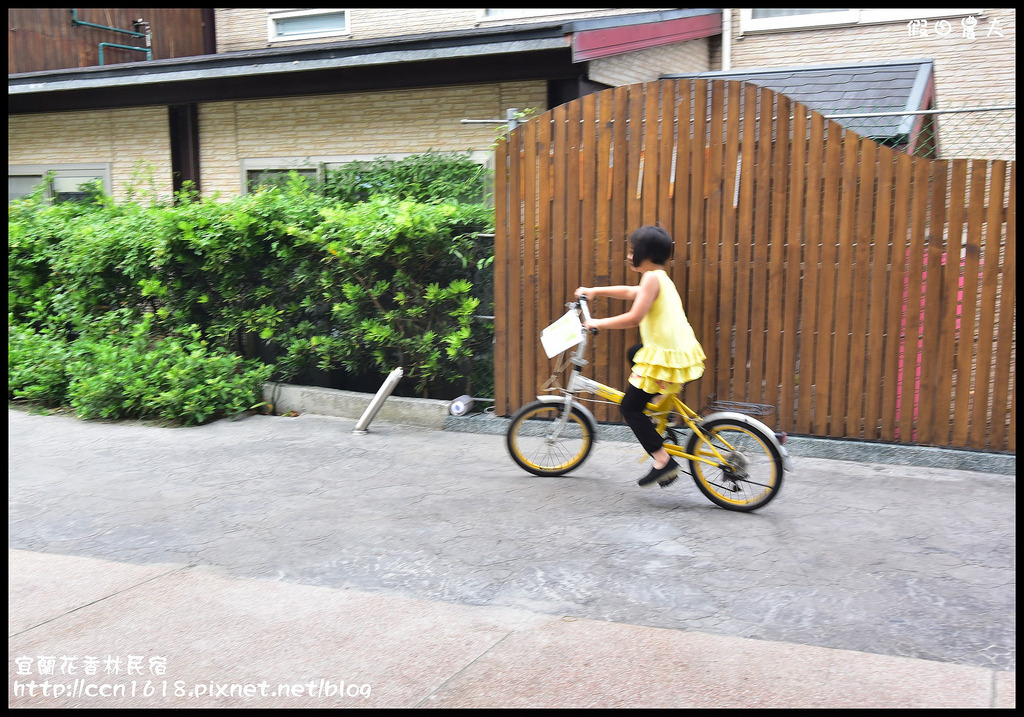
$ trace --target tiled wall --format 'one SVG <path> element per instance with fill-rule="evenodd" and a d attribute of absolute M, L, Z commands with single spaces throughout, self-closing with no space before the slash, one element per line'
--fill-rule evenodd
<path fill-rule="evenodd" d="M 483 19 L 482 8 L 441 9 L 410 9 L 350 8 L 348 12 L 349 33 L 343 37 L 355 40 L 490 27 L 498 25 L 524 24 L 556 18 L 574 19 L 628 14 L 668 9 L 662 8 L 649 9 L 641 8 L 589 10 L 514 18 Z M 259 49 L 267 47 L 321 43 L 323 39 L 301 40 L 269 43 L 267 35 L 267 8 L 217 8 L 215 16 L 218 52 Z M 342 38 L 330 38 L 334 41 Z"/>
<path fill-rule="evenodd" d="M 657 80 L 661 74 L 703 72 L 710 70 L 709 59 L 708 38 L 703 38 L 590 61 L 589 69 L 589 79 L 613 86 L 618 86 Z"/>
<path fill-rule="evenodd" d="M 139 191 L 155 192 L 159 196 L 169 196 L 171 192 L 171 169 L 167 111 L 165 106 L 148 107 L 27 115 L 10 115 L 8 126 L 9 137 L 8 160 L 10 165 L 33 165 L 87 163 L 110 163 L 113 194 L 116 199 L 124 199 L 131 184 Z"/>

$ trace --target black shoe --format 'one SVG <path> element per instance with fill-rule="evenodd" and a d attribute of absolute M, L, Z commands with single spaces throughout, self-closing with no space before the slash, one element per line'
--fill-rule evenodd
<path fill-rule="evenodd" d="M 643 486 L 647 486 L 657 482 L 661 487 L 666 487 L 676 480 L 681 467 L 671 456 L 669 461 L 663 468 L 652 468 L 648 474 L 638 480 L 638 485 Z"/>

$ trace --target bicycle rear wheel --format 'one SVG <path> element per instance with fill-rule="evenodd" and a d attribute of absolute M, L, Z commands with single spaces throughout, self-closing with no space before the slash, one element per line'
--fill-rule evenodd
<path fill-rule="evenodd" d="M 765 506 L 778 495 L 783 482 L 784 466 L 782 457 L 772 440 L 760 429 L 737 419 L 721 418 L 702 424 L 699 431 L 690 435 L 686 452 L 714 461 L 714 465 L 690 459 L 689 463 L 693 479 L 702 493 L 715 504 L 729 510 L 748 512 Z M 707 443 L 712 443 L 728 463 L 723 465 Z"/>
<path fill-rule="evenodd" d="M 588 456 L 594 444 L 594 432 L 588 420 L 578 409 L 573 408 L 564 426 L 559 430 L 564 404 L 535 401 L 520 408 L 513 416 L 506 434 L 506 445 L 510 455 L 519 466 L 531 473 L 541 476 L 555 476 L 562 475 L 580 466 Z"/>

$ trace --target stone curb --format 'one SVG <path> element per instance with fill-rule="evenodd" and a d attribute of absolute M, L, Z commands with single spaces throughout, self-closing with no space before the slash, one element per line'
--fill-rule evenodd
<path fill-rule="evenodd" d="M 1015 475 L 1015 454 L 822 438 L 790 435 L 785 446 L 791 457 L 805 457 L 897 465 L 908 465 L 1008 475 Z M 394 423 L 445 431 L 502 435 L 506 431 L 509 419 L 484 412 L 471 413 L 458 417 L 449 414 L 450 401 L 389 396 L 383 403 L 375 418 Z M 274 412 L 279 414 L 291 411 L 359 420 L 374 397 L 372 394 L 268 382 L 264 388 L 264 399 L 274 405 Z M 601 424 L 598 430 L 600 440 L 631 442 L 634 438 L 627 426 L 614 424 Z"/>
<path fill-rule="evenodd" d="M 263 398 L 274 406 L 273 411 L 277 414 L 287 413 L 291 411 L 354 419 L 360 419 L 376 394 L 371 394 L 333 389 L 268 382 L 264 387 Z M 450 401 L 389 396 L 384 401 L 374 419 L 400 424 L 443 430 L 449 413 Z"/>

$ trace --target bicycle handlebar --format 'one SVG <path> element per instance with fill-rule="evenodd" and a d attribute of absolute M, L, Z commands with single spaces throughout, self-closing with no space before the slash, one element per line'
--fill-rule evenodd
<path fill-rule="evenodd" d="M 588 307 L 587 299 L 586 295 L 581 295 L 579 298 L 579 303 L 585 322 L 589 322 L 591 318 Z M 589 328 L 588 331 L 593 335 L 597 335 L 599 330 L 596 328 Z"/>

